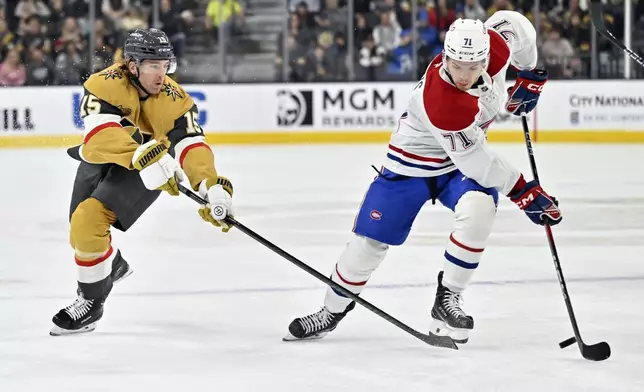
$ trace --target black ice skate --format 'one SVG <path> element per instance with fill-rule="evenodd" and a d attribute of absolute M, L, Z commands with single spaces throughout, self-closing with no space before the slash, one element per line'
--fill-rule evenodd
<path fill-rule="evenodd" d="M 297 318 L 290 323 L 289 328 L 289 333 L 282 339 L 285 341 L 308 340 L 323 338 L 329 332 L 333 331 L 349 311 L 353 310 L 355 306 L 355 302 L 351 302 L 349 306 L 342 313 L 330 313 L 325 306 L 319 311 L 315 313 L 301 318 Z"/>
<path fill-rule="evenodd" d="M 450 336 L 455 343 L 463 344 L 467 342 L 469 331 L 473 329 L 474 323 L 473 318 L 465 313 L 461 307 L 462 301 L 462 297 L 461 293 L 453 292 L 442 285 L 443 271 L 438 274 L 438 286 L 434 305 L 431 311 L 431 316 L 433 320 L 430 329 L 429 335 Z"/>
<path fill-rule="evenodd" d="M 81 292 L 76 300 L 69 306 L 60 310 L 53 318 L 52 320 L 55 325 L 50 332 L 50 336 L 58 336 L 89 332 L 93 331 L 96 327 L 97 322 L 102 318 L 105 298 L 88 300 L 83 297 Z"/>
<path fill-rule="evenodd" d="M 97 323 L 101 318 L 103 314 L 103 306 L 106 298 L 92 300 L 88 300 L 84 298 L 79 287 L 77 290 L 77 298 L 72 305 L 60 310 L 52 319 L 55 325 L 50 332 L 50 336 L 57 336 L 75 334 L 94 331 L 96 327 Z M 112 270 L 110 276 L 113 285 L 123 280 L 134 272 L 118 250 L 112 264 Z"/>
<path fill-rule="evenodd" d="M 133 270 L 122 256 L 120 250 L 119 250 L 112 263 L 112 269 L 111 276 L 113 284 L 115 284 L 123 280 L 133 273 Z"/>

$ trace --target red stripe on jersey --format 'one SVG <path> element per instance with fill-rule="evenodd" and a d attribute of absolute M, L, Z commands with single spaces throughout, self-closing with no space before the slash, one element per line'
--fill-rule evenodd
<path fill-rule="evenodd" d="M 451 234 L 450 237 L 450 241 L 459 247 L 468 251 L 475 253 L 480 253 L 484 251 L 484 249 L 482 248 L 473 248 L 465 245 L 454 239 L 453 234 Z"/>
<path fill-rule="evenodd" d="M 492 78 L 500 72 L 508 63 L 510 56 L 510 50 L 507 43 L 497 31 L 488 28 L 488 32 L 490 37 L 490 57 L 487 72 Z"/>
<path fill-rule="evenodd" d="M 189 145 L 185 148 L 183 150 L 179 158 L 179 162 L 181 167 L 183 167 L 183 161 L 188 152 L 193 149 L 197 147 L 205 147 L 209 149 L 210 151 L 210 147 L 205 143 L 201 142 Z"/>
<path fill-rule="evenodd" d="M 389 149 L 401 154 L 406 157 L 418 160 L 420 161 L 438 163 L 444 163 L 450 161 L 449 157 L 445 159 L 425 157 L 411 153 L 405 151 L 401 149 L 390 144 L 389 145 Z"/>
<path fill-rule="evenodd" d="M 83 143 L 87 143 L 91 138 L 92 137 L 102 130 L 111 127 L 115 127 L 122 128 L 121 124 L 120 124 L 116 122 L 110 122 L 102 124 L 101 124 L 92 129 L 85 137 L 83 141 Z"/>
<path fill-rule="evenodd" d="M 368 281 L 358 282 L 352 282 L 347 280 L 342 277 L 338 271 L 337 267 L 337 263 L 335 269 L 337 275 L 343 283 L 354 286 L 362 286 L 366 284 L 367 282 Z"/>
<path fill-rule="evenodd" d="M 84 267 L 92 267 L 97 265 L 106 260 L 111 256 L 113 252 L 113 249 L 110 245 L 110 247 L 105 255 L 93 260 L 89 260 L 85 261 L 83 260 L 79 260 L 78 257 L 75 257 L 75 261 L 77 265 Z"/>

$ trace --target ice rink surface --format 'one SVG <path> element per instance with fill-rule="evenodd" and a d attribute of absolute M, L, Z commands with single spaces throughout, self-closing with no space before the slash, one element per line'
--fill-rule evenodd
<path fill-rule="evenodd" d="M 114 240 L 136 272 L 113 289 L 98 329 L 90 334 L 56 338 L 48 336 L 52 315 L 75 299 L 75 266 L 68 242 L 68 203 L 77 163 L 60 150 L 0 150 L 2 193 L 0 241 L 0 391 L 228 391 L 442 391 L 446 392 L 539 391 L 644 391 L 644 305 L 644 176 L 642 172 L 644 146 L 537 145 L 535 149 L 544 188 L 561 200 L 564 222 L 554 229 L 563 268 L 583 336 L 587 343 L 610 342 L 614 354 L 607 362 L 584 361 L 575 345 L 561 351 L 557 343 L 573 335 L 542 228 L 534 225 L 506 199 L 502 201 L 491 239 L 472 285 L 465 294 L 465 308 L 477 321 L 469 343 L 454 351 L 429 347 L 358 306 L 333 333 L 318 341 L 285 343 L 281 341 L 291 319 L 316 311 L 323 302 L 324 285 L 236 230 L 224 235 L 200 220 L 191 199 L 164 195 L 126 235 L 115 231 Z M 351 233 L 353 217 L 374 174 L 370 164 L 381 165 L 386 144 L 342 146 L 215 147 L 218 171 L 234 181 L 236 216 L 242 222 L 328 276 Z M 451 228 L 451 211 L 428 203 L 419 217 L 406 244 L 392 249 L 384 263 L 374 274 L 362 296 L 413 327 L 426 332 L 444 246 Z M 524 145 L 496 145 L 492 147 L 530 174 Z"/>

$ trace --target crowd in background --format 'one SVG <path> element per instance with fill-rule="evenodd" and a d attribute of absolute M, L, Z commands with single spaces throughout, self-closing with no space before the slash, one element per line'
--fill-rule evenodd
<path fill-rule="evenodd" d="M 517 10 L 534 22 L 534 0 L 419 0 L 415 16 L 410 0 L 353 0 L 353 10 L 348 9 L 346 0 L 285 0 L 288 8 L 288 30 L 277 37 L 277 52 L 275 56 L 275 80 L 298 82 L 305 81 L 347 81 L 352 67 L 356 80 L 415 80 L 435 55 L 441 51 L 446 30 L 455 19 L 461 17 L 485 20 L 497 10 Z M 90 74 L 111 64 L 120 58 L 122 45 L 127 34 L 137 28 L 159 27 L 169 36 L 181 64 L 187 61 L 184 53 L 188 33 L 197 23 L 206 30 L 213 44 L 218 43 L 220 28 L 230 37 L 243 27 L 245 5 L 259 0 L 207 0 L 160 0 L 158 18 L 153 17 L 152 0 L 0 0 L 0 86 L 39 85 L 78 85 Z M 552 78 L 590 77 L 591 24 L 588 9 L 588 0 L 543 0 L 538 18 L 540 26 L 539 47 L 542 65 L 547 67 Z M 624 29 L 622 0 L 613 0 L 605 6 L 606 23 L 620 40 Z M 634 19 L 633 38 L 637 49 L 644 46 L 644 0 L 634 0 L 633 11 Z M 616 57 L 614 48 L 606 40 L 598 40 L 600 66 L 608 66 Z M 95 22 L 91 25 L 89 17 L 90 2 L 94 2 Z M 205 14 L 197 21 L 193 12 L 201 7 Z M 95 32 L 94 46 L 89 44 L 90 30 Z M 354 25 L 352 31 L 348 31 L 349 17 Z M 417 30 L 411 29 L 415 18 Z M 353 41 L 353 50 L 349 51 L 349 43 Z"/>
<path fill-rule="evenodd" d="M 108 66 L 120 58 L 125 37 L 133 30 L 152 26 L 152 0 L 95 0 L 96 19 L 92 25 L 89 18 L 90 0 L 24 0 L 14 1 L 6 0 L 0 7 L 0 86 L 39 85 L 79 85 L 90 74 Z M 177 57 L 181 59 L 186 37 L 184 30 L 193 22 L 191 11 L 197 4 L 188 0 L 161 0 L 159 6 L 159 25 L 168 35 L 174 46 Z M 95 32 L 94 52 L 90 53 L 90 28 Z"/>
<path fill-rule="evenodd" d="M 422 73 L 433 57 L 442 50 L 445 33 L 452 22 L 459 17 L 485 20 L 498 10 L 514 10 L 522 13 L 535 24 L 534 0 L 418 0 L 417 13 L 413 15 L 410 0 L 354 0 L 354 9 L 348 10 L 345 0 L 290 0 L 289 30 L 287 39 L 289 64 L 288 81 L 345 81 L 349 71 L 349 62 L 353 61 L 356 80 L 408 80 L 420 77 L 414 74 L 413 59 L 417 59 L 416 72 Z M 539 17 L 540 31 L 538 42 L 541 65 L 547 67 L 552 78 L 590 77 L 591 23 L 586 0 L 542 0 Z M 605 5 L 605 21 L 611 31 L 621 40 L 624 27 L 623 4 L 618 0 Z M 635 17 L 635 37 L 641 49 L 644 38 L 644 0 L 635 1 L 633 13 Z M 598 40 L 600 65 L 607 68 L 614 59 L 613 48 L 607 41 Z M 355 57 L 349 60 L 347 35 L 352 33 Z M 354 31 L 348 32 L 346 26 L 351 10 L 354 16 Z M 276 62 L 276 74 L 280 75 L 283 59 L 278 55 Z M 412 30 L 412 20 L 417 18 L 416 31 Z"/>

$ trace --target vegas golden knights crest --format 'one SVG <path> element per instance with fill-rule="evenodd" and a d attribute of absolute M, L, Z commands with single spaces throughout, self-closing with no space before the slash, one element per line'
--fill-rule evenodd
<path fill-rule="evenodd" d="M 166 92 L 167 96 L 172 97 L 173 101 L 176 101 L 177 98 L 183 99 L 184 97 L 183 96 L 177 87 L 169 83 L 165 84 L 164 85 L 164 91 Z"/>
<path fill-rule="evenodd" d="M 119 70 L 115 69 L 107 69 L 107 70 L 101 73 L 99 73 L 99 76 L 104 76 L 105 80 L 112 79 L 119 79 L 123 78 Z"/>

